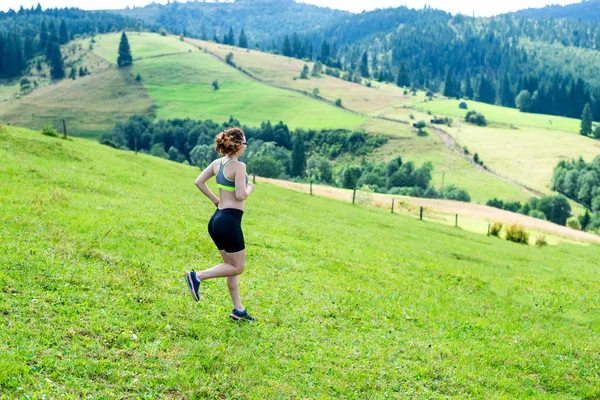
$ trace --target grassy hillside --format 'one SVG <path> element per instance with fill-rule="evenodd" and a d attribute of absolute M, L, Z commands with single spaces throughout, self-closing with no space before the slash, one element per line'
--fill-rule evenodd
<path fill-rule="evenodd" d="M 187 40 L 223 58 L 231 51 L 234 55 L 234 62 L 257 78 L 269 83 L 310 93 L 315 86 L 319 88 L 321 97 L 331 101 L 341 97 L 346 108 L 365 113 L 382 114 L 392 113 L 393 117 L 402 112 L 407 122 L 413 122 L 407 116 L 414 111 L 402 107 L 423 101 L 425 96 L 422 92 L 415 96 L 403 94 L 403 89 L 393 85 L 375 83 L 376 87 L 371 88 L 324 75 L 307 80 L 295 79 L 304 65 L 314 65 L 296 59 L 208 42 L 207 41 Z M 405 160 L 411 160 L 421 164 L 430 160 L 435 166 L 433 184 L 437 187 L 452 184 L 467 188 L 474 201 L 483 203 L 501 193 L 507 199 L 523 201 L 532 196 L 516 186 L 498 179 L 489 174 L 480 171 L 462 157 L 449 150 L 445 144 L 434 134 L 423 137 L 418 137 L 408 125 L 375 119 L 368 119 L 361 126 L 365 131 L 386 136 L 389 141 L 383 148 L 375 152 L 371 158 L 375 160 L 389 160 L 400 155 Z"/>
<path fill-rule="evenodd" d="M 500 194 L 505 198 L 515 201 L 526 201 L 532 196 L 515 185 L 499 179 L 488 173 L 474 167 L 472 163 L 448 148 L 435 133 L 430 132 L 425 136 L 419 136 L 407 125 L 381 120 L 372 120 L 365 124 L 366 131 L 373 133 L 388 136 L 388 143 L 375 151 L 371 158 L 375 160 L 383 160 L 388 161 L 400 155 L 404 161 L 413 161 L 419 165 L 425 162 L 432 162 L 434 166 L 432 184 L 439 189 L 443 185 L 449 185 L 453 184 L 468 190 L 474 202 L 484 203 Z"/>
<path fill-rule="evenodd" d="M 139 34 L 132 33 L 129 37 L 133 57 L 143 59 L 135 61 L 132 70 L 135 74 L 140 73 L 142 77 L 142 82 L 157 105 L 159 118 L 182 118 L 226 120 L 232 115 L 246 125 L 258 125 L 265 120 L 278 121 L 283 120 L 292 128 L 357 128 L 365 119 L 337 108 L 299 94 L 261 84 L 247 77 L 240 72 L 223 64 L 189 44 L 182 42 L 176 37 L 162 37 L 156 34 Z M 120 34 L 110 34 L 97 37 L 94 46 L 94 52 L 115 64 Z M 219 81 L 220 90 L 215 91 L 211 83 L 215 80 Z M 161 57 L 156 56 L 174 54 L 179 54 Z"/>
<path fill-rule="evenodd" d="M 494 170 L 527 186 L 546 193 L 551 193 L 553 169 L 559 161 L 583 158 L 589 161 L 600 154 L 600 141 L 582 136 L 579 133 L 580 120 L 544 115 L 521 113 L 517 110 L 468 101 L 469 109 L 481 112 L 492 123 L 487 127 L 480 127 L 462 122 L 459 132 L 458 121 L 454 121 L 453 128 L 441 127 L 448 133 L 454 137 L 461 146 L 467 146 L 472 153 L 477 152 L 486 164 Z M 430 111 L 435 115 L 465 116 L 466 111 L 458 108 L 459 100 L 441 100 L 416 105 L 419 109 Z M 428 116 L 419 115 L 419 118 L 432 118 Z M 404 117 L 399 115 L 399 119 Z"/>
<path fill-rule="evenodd" d="M 85 66 L 91 75 L 79 77 L 75 80 L 65 79 L 54 83 L 44 76 L 49 75 L 48 66 L 44 64 L 40 72 L 33 67 L 27 77 L 32 81 L 38 82 L 39 88 L 26 95 L 18 95 L 19 89 L 18 83 L 4 88 L 0 85 L 0 102 L 3 97 L 11 100 L 0 103 L 0 121 L 39 130 L 46 124 L 50 124 L 62 130 L 62 119 L 66 119 L 69 134 L 97 139 L 104 133 L 111 130 L 117 120 L 127 120 L 132 114 L 144 114 L 152 118 L 155 114 L 154 102 L 142 84 L 135 81 L 135 77 L 129 70 L 119 70 L 88 50 L 90 43 L 73 42 L 62 48 L 65 64 L 78 67 Z M 70 68 L 66 68 L 66 72 L 70 73 Z"/>
<path fill-rule="evenodd" d="M 249 201 L 244 224 L 249 255 L 247 271 L 241 278 L 244 303 L 259 320 L 253 325 L 238 325 L 226 320 L 230 305 L 224 281 L 207 282 L 201 303 L 191 302 L 182 278 L 183 270 L 210 266 L 219 261 L 204 227 L 213 209 L 192 184 L 198 170 L 142 155 L 112 150 L 90 141 L 52 139 L 19 128 L 0 132 L 0 203 L 0 265 L 0 310 L 6 322 L 0 326 L 0 398 L 37 397 L 258 398 L 389 397 L 560 398 L 594 398 L 600 396 L 598 381 L 600 259 L 597 246 L 563 246 L 541 249 L 513 244 L 399 216 L 390 216 L 389 212 L 313 197 L 261 183 Z"/>
<path fill-rule="evenodd" d="M 144 114 L 153 117 L 155 106 L 146 89 L 143 85 L 136 83 L 130 72 L 114 69 L 110 69 L 74 81 L 66 79 L 55 85 L 49 85 L 36 90 L 32 93 L 17 100 L 0 104 L 0 119 L 17 125 L 40 129 L 46 124 L 54 125 L 62 130 L 62 118 L 66 120 L 70 133 L 82 137 L 98 138 L 113 127 L 116 121 L 128 119 L 132 114 Z"/>
<path fill-rule="evenodd" d="M 374 87 L 370 88 L 364 85 L 349 82 L 323 74 L 319 77 L 310 77 L 310 79 L 299 79 L 303 66 L 307 64 L 312 71 L 314 63 L 272 54 L 209 42 L 189 39 L 188 41 L 208 50 L 223 59 L 231 52 L 234 56 L 234 62 L 253 75 L 266 82 L 307 92 L 312 93 L 315 88 L 319 89 L 320 96 L 330 101 L 340 98 L 345 107 L 362 113 L 376 114 L 392 106 L 398 106 L 424 100 L 424 92 L 419 92 L 419 96 L 415 98 L 410 95 L 404 95 L 404 90 L 395 85 L 373 82 Z"/>
<path fill-rule="evenodd" d="M 570 118 L 540 114 L 523 113 L 514 108 L 509 108 L 467 100 L 468 110 L 459 109 L 459 104 L 464 100 L 439 100 L 416 105 L 417 108 L 424 111 L 429 111 L 435 114 L 449 115 L 455 117 L 464 117 L 469 110 L 474 110 L 483 114 L 488 121 L 503 125 L 507 127 L 511 125 L 519 127 L 553 130 L 579 134 L 580 124 L 580 120 Z"/>

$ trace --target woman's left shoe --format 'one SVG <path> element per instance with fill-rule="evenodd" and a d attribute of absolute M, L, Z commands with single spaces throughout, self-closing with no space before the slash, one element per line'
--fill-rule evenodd
<path fill-rule="evenodd" d="M 189 289 L 190 293 L 195 301 L 198 302 L 200 298 L 199 293 L 200 282 L 197 278 L 196 273 L 193 269 L 191 272 L 186 272 L 185 275 L 185 279 Z"/>
<path fill-rule="evenodd" d="M 230 318 L 231 318 L 236 321 L 241 320 L 243 320 L 253 322 L 254 318 L 248 314 L 247 310 L 241 311 L 240 311 L 234 308 L 231 314 L 230 313 Z"/>

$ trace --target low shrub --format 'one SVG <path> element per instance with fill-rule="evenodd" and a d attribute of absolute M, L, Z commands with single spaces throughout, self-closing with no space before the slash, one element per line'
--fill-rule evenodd
<path fill-rule="evenodd" d="M 46 124 L 42 130 L 41 134 L 52 137 L 57 137 L 59 136 L 58 133 L 55 128 L 50 125 L 51 124 Z"/>
<path fill-rule="evenodd" d="M 459 106 L 460 109 L 468 109 L 468 107 L 467 103 L 463 101 L 463 102 L 460 103 Z"/>
<path fill-rule="evenodd" d="M 502 231 L 503 225 L 503 224 L 496 222 L 492 224 L 492 225 L 490 228 L 490 234 L 491 236 L 500 237 L 500 232 Z"/>
<path fill-rule="evenodd" d="M 466 122 L 474 124 L 478 126 L 487 126 L 487 121 L 483 114 L 479 113 L 475 111 L 470 111 L 465 115 L 465 120 Z"/>
<path fill-rule="evenodd" d="M 524 227 L 518 224 L 513 224 L 505 229 L 506 233 L 506 240 L 517 243 L 525 244 L 527 245 L 529 243 L 530 233 L 526 231 Z"/>
<path fill-rule="evenodd" d="M 100 144 L 105 145 L 111 147 L 115 149 L 119 149 L 119 146 L 111 140 L 106 139 L 101 141 L 100 140 Z"/>
<path fill-rule="evenodd" d="M 568 219 L 567 220 L 567 226 L 572 229 L 577 230 L 581 230 L 581 224 L 578 218 L 576 217 L 572 217 Z"/>
<path fill-rule="evenodd" d="M 548 246 L 548 244 L 545 236 L 543 235 L 541 235 L 536 238 L 536 243 L 534 244 L 538 247 L 543 247 Z"/>

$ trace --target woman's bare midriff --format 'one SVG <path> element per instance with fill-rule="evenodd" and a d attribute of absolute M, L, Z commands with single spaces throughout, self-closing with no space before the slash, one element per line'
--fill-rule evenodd
<path fill-rule="evenodd" d="M 243 211 L 245 210 L 245 206 L 244 201 L 239 201 L 234 193 L 236 192 L 219 189 L 219 204 L 218 208 L 222 210 L 222 209 L 226 209 L 231 208 Z"/>

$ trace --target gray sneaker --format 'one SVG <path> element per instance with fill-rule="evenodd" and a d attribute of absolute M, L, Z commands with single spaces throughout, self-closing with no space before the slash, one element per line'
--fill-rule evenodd
<path fill-rule="evenodd" d="M 229 317 L 236 321 L 243 320 L 247 321 L 252 322 L 254 321 L 254 317 L 250 316 L 246 310 L 242 311 L 238 311 L 235 307 Z"/>
<path fill-rule="evenodd" d="M 196 273 L 193 269 L 191 272 L 186 272 L 185 275 L 185 279 L 188 286 L 189 291 L 195 301 L 198 302 L 200 298 L 199 291 L 200 283 L 202 282 L 197 279 Z"/>

